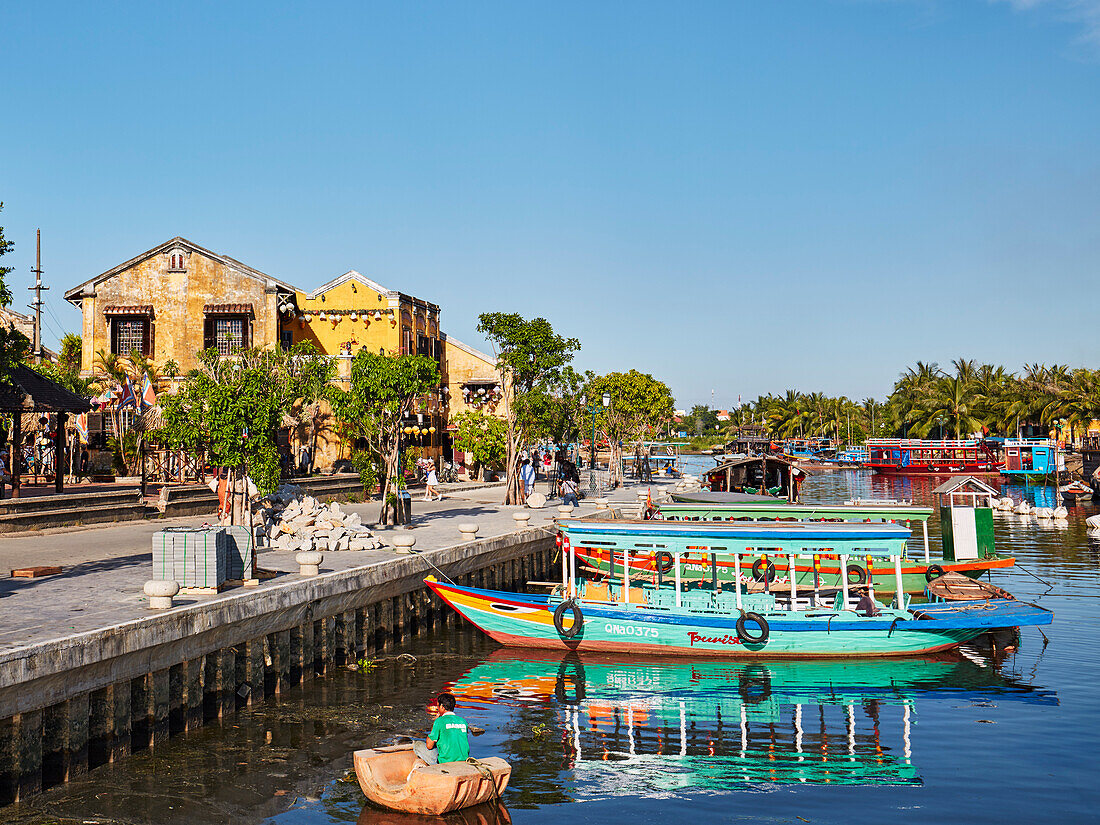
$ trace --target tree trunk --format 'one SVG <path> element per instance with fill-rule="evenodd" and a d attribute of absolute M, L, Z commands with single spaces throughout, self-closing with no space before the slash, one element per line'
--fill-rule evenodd
<path fill-rule="evenodd" d="M 609 485 L 612 489 L 616 489 L 624 483 L 622 477 L 621 456 L 622 449 L 619 439 L 612 439 L 609 434 L 605 434 L 609 444 Z"/>
<path fill-rule="evenodd" d="M 520 487 L 521 481 L 518 470 L 518 437 L 513 416 L 509 413 L 508 420 L 508 427 L 506 491 L 505 504 L 510 505 L 524 504 L 524 499 Z"/>
<path fill-rule="evenodd" d="M 390 447 L 386 448 L 385 477 L 381 487 L 382 501 L 378 520 L 380 524 L 396 524 L 398 511 L 394 501 L 391 501 L 391 494 L 395 497 L 400 493 L 400 469 L 399 465 L 400 453 L 400 437 L 398 437 Z"/>

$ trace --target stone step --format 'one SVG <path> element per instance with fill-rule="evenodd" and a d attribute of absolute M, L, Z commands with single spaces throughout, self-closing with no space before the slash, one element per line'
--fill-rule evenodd
<path fill-rule="evenodd" d="M 10 498 L 0 501 L 0 516 L 73 509 L 106 508 L 130 505 L 141 502 L 140 490 L 136 487 L 110 491 L 79 493 L 65 493 L 58 495 L 33 496 L 22 498 Z"/>
<path fill-rule="evenodd" d="M 57 527 L 136 520 L 160 516 L 158 508 L 148 506 L 139 501 L 132 500 L 126 503 L 107 506 L 72 507 L 26 512 L 20 512 L 0 514 L 0 534 L 20 531 L 37 530 Z"/>

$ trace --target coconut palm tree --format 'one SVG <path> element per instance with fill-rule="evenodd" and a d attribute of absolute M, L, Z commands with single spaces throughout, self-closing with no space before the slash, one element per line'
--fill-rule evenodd
<path fill-rule="evenodd" d="M 955 438 L 961 438 L 970 433 L 980 430 L 983 425 L 975 413 L 982 399 L 976 391 L 974 383 L 958 376 L 942 376 L 935 383 L 919 407 L 914 407 L 910 418 L 916 432 L 923 437 L 928 435 L 936 425 L 940 425 L 953 431 Z"/>

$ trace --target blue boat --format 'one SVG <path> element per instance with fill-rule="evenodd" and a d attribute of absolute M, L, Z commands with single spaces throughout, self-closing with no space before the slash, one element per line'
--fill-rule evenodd
<path fill-rule="evenodd" d="M 901 560 L 910 531 L 896 524 L 823 523 L 604 522 L 564 520 L 559 523 L 563 549 L 563 577 L 559 593 L 543 596 L 491 591 L 426 580 L 433 592 L 472 623 L 503 645 L 583 652 L 747 658 L 800 658 L 905 656 L 945 650 L 995 629 L 1050 623 L 1053 614 L 1041 608 L 1008 599 L 946 605 L 911 605 L 901 585 Z M 869 578 L 861 598 L 842 576 L 839 588 L 823 588 L 815 572 L 811 585 L 799 587 L 795 578 L 779 581 L 774 558 L 792 568 L 798 559 L 810 558 L 816 569 L 825 550 L 838 554 L 845 570 L 849 559 L 892 561 L 896 595 L 890 606 L 875 603 L 875 579 Z M 577 549 L 598 548 L 612 551 L 618 559 L 616 572 L 598 582 L 579 573 Z M 642 557 L 656 565 L 657 578 L 639 581 L 630 574 Z M 718 557 L 733 558 L 735 573 L 732 581 L 719 580 Z M 698 575 L 684 566 L 688 560 L 700 560 Z"/>
<path fill-rule="evenodd" d="M 1058 447 L 1055 441 L 1048 439 L 1021 439 L 1007 439 L 1004 443 L 1004 466 L 1000 469 L 1001 475 L 1024 480 L 1056 475 L 1058 468 Z"/>

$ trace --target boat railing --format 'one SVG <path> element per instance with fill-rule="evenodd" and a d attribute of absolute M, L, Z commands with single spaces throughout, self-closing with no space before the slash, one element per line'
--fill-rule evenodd
<path fill-rule="evenodd" d="M 559 538 L 563 552 L 563 596 L 575 599 L 582 597 L 578 589 L 577 546 L 604 549 L 613 561 L 612 580 L 616 555 L 622 560 L 622 574 L 617 607 L 647 607 L 644 589 L 632 599 L 631 572 L 640 557 L 653 563 L 659 587 L 667 574 L 674 583 L 675 608 L 695 610 L 684 584 L 682 561 L 702 555 L 704 566 L 709 558 L 710 592 L 715 599 L 714 612 L 744 611 L 747 597 L 753 596 L 742 587 L 742 561 L 747 557 L 754 559 L 744 567 L 750 572 L 758 559 L 764 559 L 764 593 L 770 593 L 769 580 L 775 574 L 773 557 L 786 557 L 790 605 L 798 603 L 797 575 L 793 575 L 797 559 L 812 559 L 816 570 L 824 550 L 838 554 L 841 570 L 847 570 L 849 559 L 865 559 L 869 571 L 874 558 L 893 560 L 896 594 L 904 594 L 901 560 L 910 531 L 897 525 L 834 524 L 817 526 L 813 523 L 691 526 L 687 529 L 667 529 L 675 525 L 665 524 L 654 530 L 649 523 L 636 524 L 629 531 L 616 524 L 565 520 L 559 523 Z M 718 559 L 732 559 L 734 567 L 733 604 L 725 607 L 719 603 L 723 589 L 718 576 Z M 841 605 L 848 607 L 851 602 L 847 575 L 841 575 Z M 818 575 L 814 575 L 814 603 L 819 603 Z M 873 600 L 874 578 L 870 576 L 865 587 Z M 894 601 L 904 605 L 904 597 Z"/>

